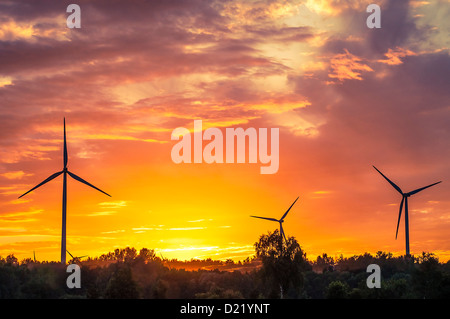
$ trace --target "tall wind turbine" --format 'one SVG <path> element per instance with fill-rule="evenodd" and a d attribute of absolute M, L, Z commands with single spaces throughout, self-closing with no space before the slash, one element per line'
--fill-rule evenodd
<path fill-rule="evenodd" d="M 112 196 L 108 194 L 84 180 L 78 176 L 68 170 L 67 166 L 68 160 L 68 156 L 66 138 L 65 117 L 64 120 L 64 137 L 63 160 L 63 170 L 53 174 L 43 181 L 19 197 L 20 198 L 57 177 L 63 173 L 63 186 L 62 209 L 62 228 L 61 251 L 61 263 L 64 264 L 66 263 L 66 227 L 67 187 L 67 174 L 74 179 L 95 189 L 111 197 Z"/>
<path fill-rule="evenodd" d="M 404 204 L 405 208 L 405 228 L 406 250 L 406 255 L 408 256 L 410 255 L 409 236 L 409 230 L 408 207 L 408 199 L 410 196 L 415 194 L 425 189 L 435 185 L 441 183 L 441 181 L 437 182 L 421 188 L 405 193 L 394 183 L 390 180 L 380 171 L 374 166 L 373 166 L 402 196 L 402 200 L 401 200 L 397 226 L 396 233 L 396 240 L 397 238 L 398 232 L 403 206 Z"/>
<path fill-rule="evenodd" d="M 282 224 L 284 221 L 284 219 L 293 206 L 295 204 L 299 197 L 297 197 L 297 198 L 292 204 L 289 208 L 279 220 L 274 218 L 263 217 L 255 216 L 249 216 L 251 217 L 263 219 L 267 220 L 272 221 L 278 222 L 280 226 L 280 233 L 284 238 L 287 243 L 287 240 L 283 229 Z"/>

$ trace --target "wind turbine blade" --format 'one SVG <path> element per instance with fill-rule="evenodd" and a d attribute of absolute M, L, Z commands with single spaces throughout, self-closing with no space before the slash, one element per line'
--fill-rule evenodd
<path fill-rule="evenodd" d="M 300 197 L 297 197 L 297 198 L 292 204 L 289 208 L 284 214 L 280 220 L 283 220 L 291 209 L 298 199 Z"/>
<path fill-rule="evenodd" d="M 439 181 L 439 182 L 434 183 L 430 185 L 417 189 L 406 194 L 409 195 L 413 195 L 425 189 L 440 183 L 443 181 Z"/>
<path fill-rule="evenodd" d="M 63 173 L 63 170 L 52 175 L 28 191 L 17 198 L 20 198 L 24 196 L 34 190 L 48 182 L 52 180 L 58 176 Z"/>
<path fill-rule="evenodd" d="M 72 259 L 74 259 L 73 255 L 67 250 L 66 250 L 69 255 L 70 255 Z"/>
<path fill-rule="evenodd" d="M 65 121 L 65 117 L 64 120 L 64 150 L 63 154 L 64 162 L 64 168 L 66 168 L 67 167 L 68 159 L 67 145 L 66 140 L 66 132 Z"/>
<path fill-rule="evenodd" d="M 403 197 L 401 202 L 400 207 L 399 213 L 397 226 L 396 233 L 396 240 L 397 238 L 399 226 L 400 221 L 401 217 L 402 210 L 405 199 L 405 197 Z"/>
<path fill-rule="evenodd" d="M 257 216 L 249 216 L 251 217 L 263 219 L 273 221 L 279 222 L 280 221 L 274 218 L 261 217 Z"/>
<path fill-rule="evenodd" d="M 403 193 L 401 189 L 394 183 L 390 180 L 374 166 L 373 167 L 390 183 L 400 194 L 404 195 L 403 194 Z"/>
<path fill-rule="evenodd" d="M 70 175 L 70 176 L 76 180 L 89 186 L 105 194 L 110 197 L 112 196 L 110 195 L 96 187 L 89 183 L 73 173 L 72 173 L 69 171 L 66 172 Z"/>

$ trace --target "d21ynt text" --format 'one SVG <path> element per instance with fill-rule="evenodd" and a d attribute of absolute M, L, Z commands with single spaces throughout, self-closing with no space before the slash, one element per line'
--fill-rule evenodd
<path fill-rule="evenodd" d="M 226 303 L 225 302 L 224 307 L 219 307 L 202 305 L 198 305 L 187 303 L 187 305 L 181 306 L 180 313 L 183 314 L 203 314 L 208 316 L 208 317 L 212 315 L 214 311 L 218 312 L 222 312 L 228 314 L 268 314 L 269 310 L 270 303 L 232 303 L 234 304 Z"/>

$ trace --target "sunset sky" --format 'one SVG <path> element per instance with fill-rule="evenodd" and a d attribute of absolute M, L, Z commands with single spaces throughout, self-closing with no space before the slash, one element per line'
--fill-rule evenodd
<path fill-rule="evenodd" d="M 279 227 L 277 223 L 248 217 L 252 215 L 280 218 L 298 196 L 298 201 L 287 216 L 283 227 L 287 236 L 295 236 L 310 260 L 324 252 L 333 257 L 387 251 L 397 255 L 405 253 L 405 235 L 403 214 L 397 241 L 395 233 L 401 196 L 372 168 L 373 164 L 407 192 L 438 181 L 444 182 L 409 198 L 409 212 L 411 253 L 434 252 L 442 262 L 450 259 L 450 58 L 449 54 L 450 4 L 448 0 L 408 1 L 399 0 L 369 1 L 322 0 L 274 1 L 266 0 L 64 1 L 0 0 L 0 257 L 13 253 L 20 259 L 32 257 L 35 250 L 37 260 L 60 260 L 62 184 L 61 176 L 24 197 L 17 197 L 63 167 L 63 118 L 67 119 L 68 169 L 113 196 L 109 197 L 72 179 L 68 178 L 67 249 L 74 255 L 94 256 L 128 246 L 153 249 L 167 258 L 205 258 L 242 260 L 254 254 L 253 244 L 264 234 Z M 279 128 L 279 171 L 275 174 L 260 174 L 261 163 L 176 164 L 171 160 L 172 131 L 179 126 L 193 131 L 194 120 L 203 120 L 203 128 Z M 381 29 L 368 29 L 366 6 L 374 2 L 381 7 Z M 73 2 L 81 7 L 81 29 L 68 29 L 66 7 Z"/>

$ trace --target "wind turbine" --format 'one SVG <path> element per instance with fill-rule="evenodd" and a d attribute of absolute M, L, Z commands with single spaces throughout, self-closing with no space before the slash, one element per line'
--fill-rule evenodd
<path fill-rule="evenodd" d="M 394 183 L 390 180 L 380 171 L 374 166 L 373 166 L 402 196 L 402 200 L 401 200 L 397 226 L 396 233 L 396 240 L 397 238 L 398 232 L 403 206 L 404 204 L 405 208 L 405 228 L 406 250 L 406 255 L 408 256 L 410 255 L 409 234 L 409 229 L 408 208 L 408 199 L 410 196 L 415 194 L 425 189 L 435 185 L 441 183 L 442 181 L 437 182 L 421 188 L 419 188 L 410 192 L 405 193 Z"/>
<path fill-rule="evenodd" d="M 249 216 L 251 217 L 263 219 L 267 220 L 272 221 L 278 222 L 280 226 L 280 233 L 284 238 L 287 243 L 287 240 L 283 229 L 282 224 L 284 221 L 284 219 L 293 206 L 295 204 L 299 197 L 297 197 L 297 198 L 292 204 L 289 208 L 279 220 L 272 218 L 256 216 Z"/>
<path fill-rule="evenodd" d="M 68 160 L 68 156 L 66 138 L 65 117 L 64 120 L 64 138 L 63 161 L 63 170 L 53 174 L 43 181 L 19 197 L 20 198 L 57 177 L 63 173 L 63 186 L 62 209 L 62 228 L 61 251 L 61 263 L 64 264 L 66 263 L 66 227 L 67 187 L 67 174 L 74 179 L 95 189 L 111 197 L 112 196 L 108 194 L 84 180 L 78 176 L 68 170 L 67 166 Z"/>
<path fill-rule="evenodd" d="M 171 269 L 169 262 L 169 260 L 163 257 L 162 252 L 160 252 L 161 260 L 161 261 L 164 265 L 164 260 L 169 270 Z"/>
<path fill-rule="evenodd" d="M 81 258 L 87 257 L 87 255 L 82 256 L 78 257 L 75 256 L 75 258 L 67 249 L 67 252 L 72 258 L 74 262 L 79 261 L 81 261 Z"/>

